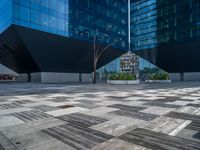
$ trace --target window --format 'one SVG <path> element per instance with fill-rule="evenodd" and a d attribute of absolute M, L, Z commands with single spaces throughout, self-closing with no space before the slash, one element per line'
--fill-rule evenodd
<path fill-rule="evenodd" d="M 20 6 L 20 19 L 22 19 L 24 21 L 30 21 L 30 9 L 25 7 Z"/>
<path fill-rule="evenodd" d="M 31 22 L 35 24 L 39 24 L 40 22 L 40 16 L 38 11 L 32 10 L 31 11 Z"/>
<path fill-rule="evenodd" d="M 43 13 L 39 13 L 41 14 L 41 22 L 40 22 L 42 26 L 49 26 L 49 22 L 48 15 Z"/>

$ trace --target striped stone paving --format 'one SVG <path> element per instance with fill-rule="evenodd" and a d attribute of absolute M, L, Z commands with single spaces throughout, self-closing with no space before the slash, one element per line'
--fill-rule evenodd
<path fill-rule="evenodd" d="M 80 125 L 85 127 L 89 127 L 94 125 L 99 124 L 106 121 L 109 121 L 101 118 L 100 118 L 87 115 L 79 113 L 72 113 L 74 114 L 65 115 L 58 117 L 58 119 L 63 120 L 67 122 Z"/>
<path fill-rule="evenodd" d="M 182 119 L 189 120 L 196 122 L 200 122 L 200 115 L 195 115 L 194 113 L 194 115 L 183 113 L 173 112 L 171 112 L 165 115 L 166 116 L 174 118 L 178 118 Z"/>
<path fill-rule="evenodd" d="M 35 106 L 32 108 L 45 112 L 56 110 L 60 109 L 59 108 L 47 105 L 37 105 L 39 106 Z"/>
<path fill-rule="evenodd" d="M 119 138 L 126 141 L 133 143 L 133 144 L 144 145 L 148 148 L 155 150 L 165 149 L 174 150 L 199 150 L 200 148 L 200 142 L 197 142 L 190 140 L 167 135 L 165 134 L 147 130 L 145 129 L 138 128 L 136 129 L 131 131 L 125 134 L 120 137 Z"/>
<path fill-rule="evenodd" d="M 191 123 L 185 128 L 188 129 L 198 131 L 200 132 L 200 121 L 196 122 L 196 121 Z"/>
<path fill-rule="evenodd" d="M 5 103 L 7 104 L 0 104 L 0 110 L 9 109 L 18 108 L 22 107 L 17 104 L 9 103 Z"/>
<path fill-rule="evenodd" d="M 32 111 L 25 111 L 17 113 L 15 113 L 11 114 L 11 115 L 16 117 L 24 121 L 25 122 L 38 120 L 43 119 L 49 118 L 52 117 L 48 115 L 39 111 L 34 111 L 30 110 Z"/>
<path fill-rule="evenodd" d="M 11 142 L 6 136 L 1 133 L 0 134 L 0 150 L 14 150 L 18 149 L 16 145 Z"/>
<path fill-rule="evenodd" d="M 110 135 L 105 134 L 92 129 L 83 127 L 75 124 L 67 124 L 65 125 L 64 125 L 47 129 L 43 130 L 43 132 L 54 137 L 59 140 L 76 149 L 90 149 L 96 146 L 97 144 L 102 143 L 112 138 L 112 136 Z"/>
<path fill-rule="evenodd" d="M 182 83 L 160 84 L 129 86 L 117 86 L 104 84 L 90 85 L 92 84 L 74 85 L 39 84 L 33 83 L 0 84 L 0 150 L 94 150 L 185 150 L 200 150 L 200 82 Z"/>

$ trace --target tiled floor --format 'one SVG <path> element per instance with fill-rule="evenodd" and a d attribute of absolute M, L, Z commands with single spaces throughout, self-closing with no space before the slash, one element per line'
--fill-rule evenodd
<path fill-rule="evenodd" d="M 118 86 L 103 84 L 92 85 L 92 84 L 73 85 L 24 83 L 15 83 L 0 84 L 0 150 L 70 150 L 83 150 L 87 149 L 98 150 L 192 150 L 200 150 L 200 82 L 188 82 L 184 83 L 161 84 L 126 86 Z"/>

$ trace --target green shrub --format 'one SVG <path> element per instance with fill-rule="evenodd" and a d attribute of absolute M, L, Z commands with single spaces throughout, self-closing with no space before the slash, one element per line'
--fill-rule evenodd
<path fill-rule="evenodd" d="M 150 79 L 153 80 L 168 80 L 169 78 L 168 73 L 153 73 L 150 75 Z"/>
<path fill-rule="evenodd" d="M 120 73 L 116 73 L 114 74 L 110 74 L 109 76 L 109 80 L 136 80 L 136 77 L 135 76 L 131 74 Z"/>

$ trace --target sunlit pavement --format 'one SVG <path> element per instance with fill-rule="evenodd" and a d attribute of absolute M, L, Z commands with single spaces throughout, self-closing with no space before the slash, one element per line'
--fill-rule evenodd
<path fill-rule="evenodd" d="M 73 150 L 78 149 L 111 150 L 129 150 L 164 149 L 173 150 L 178 149 L 195 150 L 200 149 L 200 82 L 182 82 L 184 83 L 138 85 L 130 86 L 118 86 L 103 84 L 73 84 L 75 85 L 53 84 L 23 83 L 12 83 L 0 84 L 0 150 L 14 150 L 18 149 L 35 150 Z"/>

